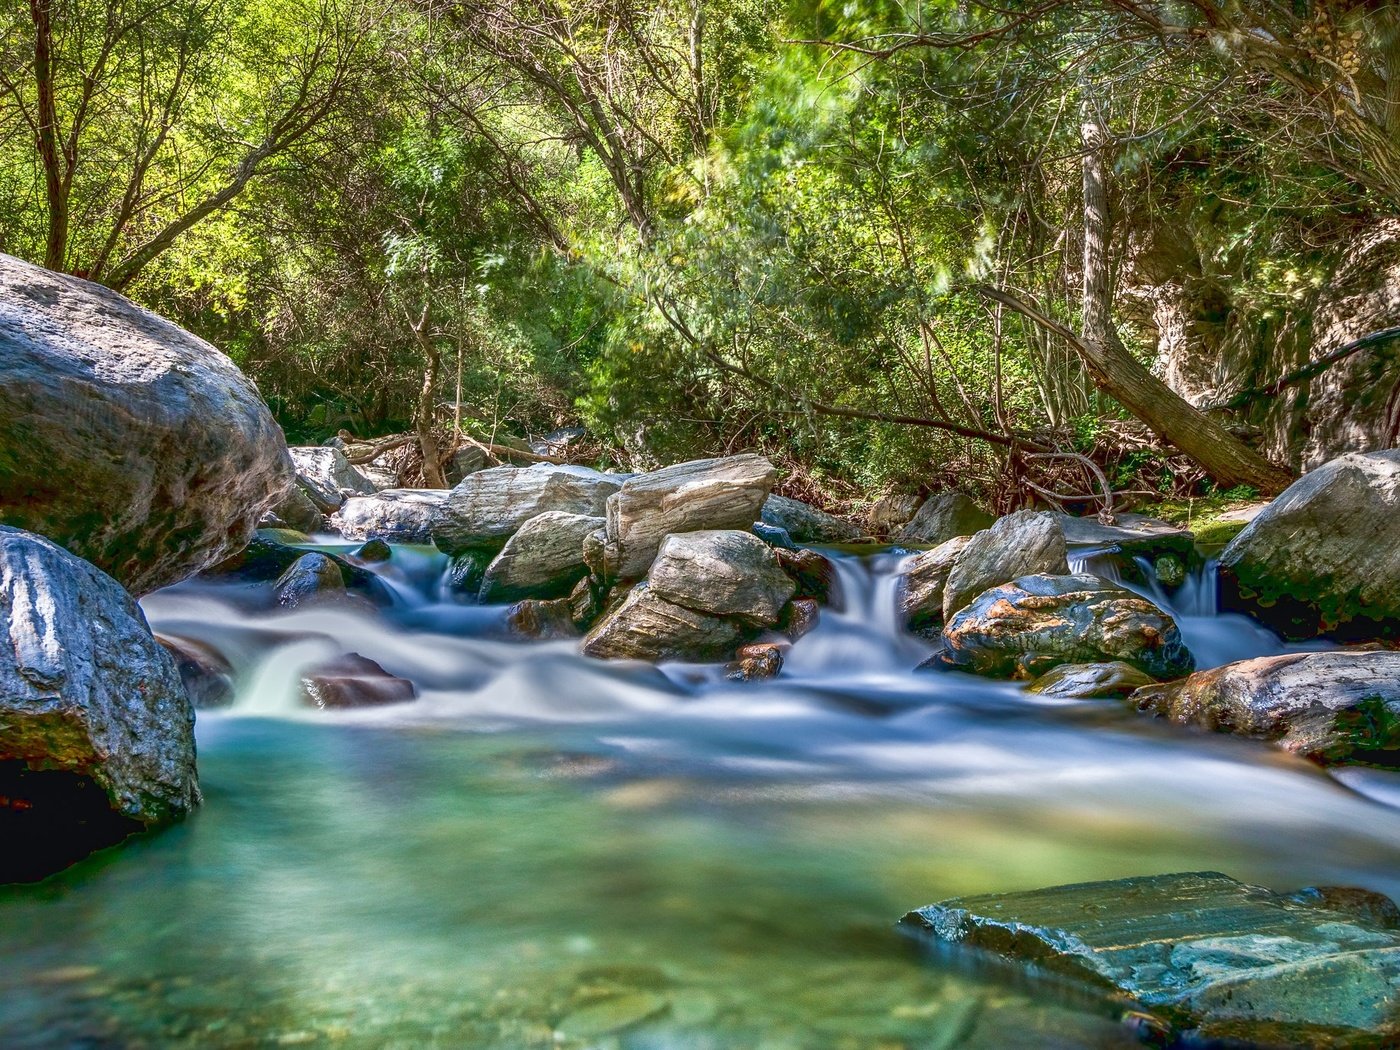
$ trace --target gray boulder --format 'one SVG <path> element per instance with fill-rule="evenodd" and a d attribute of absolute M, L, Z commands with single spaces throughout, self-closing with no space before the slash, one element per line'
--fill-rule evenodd
<path fill-rule="evenodd" d="M 656 661 L 677 659 L 694 660 L 725 659 L 733 653 L 744 632 L 736 621 L 702 613 L 671 602 L 655 594 L 645 583 L 634 586 L 622 603 L 604 616 L 583 639 L 582 650 L 587 656 L 609 659 L 634 659 Z"/>
<path fill-rule="evenodd" d="M 1056 517 L 1046 512 L 1020 511 L 999 519 L 992 527 L 974 535 L 959 554 L 949 574 L 944 591 L 943 622 L 951 621 L 953 615 L 988 588 L 1025 576 L 1036 574 L 1064 575 L 1069 573 L 1066 542 Z"/>
<path fill-rule="evenodd" d="M 387 489 L 370 495 L 348 497 L 337 512 L 330 518 L 328 524 L 346 538 L 358 541 L 378 539 L 393 543 L 426 544 L 431 542 L 434 516 L 447 498 L 447 489 Z"/>
<path fill-rule="evenodd" d="M 1060 664 L 1036 679 L 1028 688 L 1031 692 L 1047 696 L 1070 699 L 1096 699 L 1125 697 L 1142 687 L 1156 686 L 1156 681 L 1139 669 L 1121 661 L 1079 664 Z"/>
<path fill-rule="evenodd" d="M 1209 871 L 1070 885 L 1010 894 L 993 894 L 945 900 L 906 914 L 901 925 L 912 934 L 939 942 L 946 948 L 979 950 L 1046 982 L 1049 994 L 1063 993 L 1066 978 L 1081 992 L 1102 997 L 1105 1007 L 1120 1011 L 1125 1001 L 1146 1012 L 1161 1037 L 1153 1045 L 1180 1045 L 1172 1034 L 1189 1036 L 1188 1045 L 1336 1047 L 1393 1046 L 1400 1033 L 1400 933 L 1393 924 L 1395 905 L 1380 894 L 1344 887 L 1309 888 L 1286 896 Z"/>
<path fill-rule="evenodd" d="M 173 659 L 155 640 L 138 605 L 111 577 L 44 538 L 0 525 L 0 634 L 0 793 L 32 801 L 25 813 L 0 812 L 0 824 L 23 818 L 24 827 L 11 827 L 0 857 L 0 879 L 41 877 L 50 859 L 59 867 L 140 827 L 157 825 L 183 816 L 200 801 L 195 768 L 194 713 Z M 57 856 L 30 855 L 30 849 L 52 852 L 57 847 Z"/>
<path fill-rule="evenodd" d="M 137 595 L 179 581 L 247 544 L 261 515 L 281 500 L 292 478 L 285 441 L 253 384 L 216 348 L 108 289 L 0 254 L 0 522 L 44 535 L 104 570 Z"/>
<path fill-rule="evenodd" d="M 1036 677 L 1058 664 L 1124 661 L 1156 679 L 1172 679 L 1190 673 L 1194 661 L 1182 641 L 1174 620 L 1150 601 L 1093 575 L 1039 575 L 1021 577 L 1013 582 L 985 591 L 947 622 L 942 633 L 946 647 L 941 658 L 946 665 L 986 675 Z"/>
<path fill-rule="evenodd" d="M 1254 614 L 1288 638 L 1307 638 L 1329 633 L 1347 637 L 1393 636 L 1400 627 L 1400 448 L 1373 453 L 1344 455 L 1304 475 L 1254 518 L 1225 549 L 1220 560 L 1222 602 L 1226 607 Z"/>
<path fill-rule="evenodd" d="M 826 544 L 848 542 L 863 536 L 862 530 L 853 523 L 828 513 L 799 500 L 771 493 L 761 506 L 761 522 L 785 530 L 792 542 L 801 543 Z"/>
<path fill-rule="evenodd" d="M 776 470 L 766 458 L 753 454 L 741 455 L 682 463 L 630 478 L 607 504 L 607 533 L 604 575 L 610 580 L 635 580 L 645 574 L 666 535 L 701 530 L 749 529 L 756 520 L 776 478 Z"/>
<path fill-rule="evenodd" d="M 296 471 L 296 483 L 323 514 L 330 514 L 339 509 L 347 496 L 373 494 L 377 489 L 346 457 L 340 449 L 326 446 L 301 446 L 288 449 Z"/>
<path fill-rule="evenodd" d="M 975 504 L 971 499 L 959 492 L 940 492 L 930 496 L 919 508 L 912 518 L 896 536 L 899 541 L 909 543 L 941 544 L 956 537 L 970 536 L 992 526 L 995 520 L 994 516 Z"/>
<path fill-rule="evenodd" d="M 451 555 L 471 550 L 498 550 L 526 521 L 550 510 L 595 517 L 603 517 L 609 497 L 618 492 L 622 483 L 614 477 L 586 467 L 537 464 L 528 468 L 501 467 L 473 472 L 453 488 L 434 516 L 432 536 L 439 549 Z"/>
<path fill-rule="evenodd" d="M 913 518 L 920 505 L 920 498 L 912 493 L 894 492 L 885 495 L 873 503 L 867 511 L 866 515 L 872 529 L 879 535 L 893 535 Z"/>
<path fill-rule="evenodd" d="M 908 564 L 898 585 L 897 594 L 901 616 L 909 629 L 921 633 L 936 632 L 944 624 L 943 611 L 945 590 L 950 573 L 960 554 L 971 540 L 970 536 L 956 536 L 917 556 Z"/>
<path fill-rule="evenodd" d="M 794 581 L 785 574 L 774 551 L 750 532 L 735 530 L 714 530 L 673 534 L 664 540 L 646 578 L 652 595 L 672 603 L 713 616 L 733 618 L 753 627 L 776 625 L 782 610 L 797 589 Z"/>
<path fill-rule="evenodd" d="M 1194 673 L 1180 682 L 1145 687 L 1132 694 L 1131 701 L 1140 710 L 1151 712 L 1179 723 L 1271 741 L 1286 750 L 1327 763 L 1361 759 L 1391 763 L 1400 747 L 1400 652 L 1347 650 L 1262 657 Z"/>
<path fill-rule="evenodd" d="M 560 511 L 546 511 L 525 522 L 486 569 L 479 590 L 481 602 L 511 602 L 524 598 L 550 599 L 567 595 L 588 572 L 584 557 L 584 539 L 602 526 L 603 518 Z"/>

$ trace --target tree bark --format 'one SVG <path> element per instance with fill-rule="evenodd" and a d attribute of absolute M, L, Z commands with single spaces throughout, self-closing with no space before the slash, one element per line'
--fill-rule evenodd
<path fill-rule="evenodd" d="M 34 27 L 34 71 L 37 99 L 37 147 L 44 172 L 48 223 L 44 265 L 51 270 L 63 273 L 66 260 L 70 211 L 65 168 L 58 144 L 58 135 L 50 0 L 31 0 L 31 15 Z"/>
<path fill-rule="evenodd" d="M 1197 462 L 1218 483 L 1225 486 L 1250 485 L 1264 494 L 1275 494 L 1292 483 L 1292 475 L 1244 445 L 1221 425 L 1195 408 L 1144 367 L 1124 346 L 1113 323 L 1113 278 L 1109 250 L 1111 232 L 1106 169 L 1107 141 L 1103 127 L 1086 108 L 1082 129 L 1083 153 L 1083 277 L 1082 336 L 1070 339 L 1098 386 L 1159 435 Z M 1043 325 L 1048 319 L 1028 313 L 1024 304 L 1009 297 L 991 296 Z"/>
<path fill-rule="evenodd" d="M 423 381 L 415 415 L 415 428 L 423 462 L 422 469 L 426 485 L 431 488 L 448 488 L 441 462 L 441 455 L 435 427 L 436 393 L 441 365 L 441 355 L 429 332 L 430 304 L 425 302 L 419 320 L 411 326 L 417 342 L 425 357 Z"/>

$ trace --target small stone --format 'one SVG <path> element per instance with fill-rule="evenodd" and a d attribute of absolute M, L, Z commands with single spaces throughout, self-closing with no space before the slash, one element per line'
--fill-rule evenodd
<path fill-rule="evenodd" d="M 807 634 L 816 626 L 820 616 L 820 607 L 816 599 L 799 597 L 791 600 L 785 608 L 779 622 L 778 628 L 790 641 L 795 641 Z"/>
<path fill-rule="evenodd" d="M 773 678 L 778 675 L 783 664 L 783 656 L 781 647 L 773 643 L 754 643 L 740 647 L 736 654 L 736 658 L 727 669 L 726 678 L 733 681 L 750 681 Z"/>
<path fill-rule="evenodd" d="M 412 701 L 417 695 L 416 687 L 409 681 L 390 674 L 378 663 L 355 653 L 346 653 L 304 675 L 302 679 L 303 702 L 322 709 L 376 706 Z"/>
<path fill-rule="evenodd" d="M 294 608 L 310 601 L 345 594 L 344 580 L 338 565 L 324 554 L 312 552 L 303 555 L 295 561 L 277 581 L 275 585 L 277 600 L 280 605 L 290 608 Z"/>
<path fill-rule="evenodd" d="M 612 997 L 574 1010 L 555 1027 L 558 1038 L 565 1040 L 591 1039 L 621 1031 L 641 1023 L 662 1013 L 670 1003 L 666 996 L 649 992 L 634 992 Z"/>
<path fill-rule="evenodd" d="M 1123 698 L 1139 688 L 1156 685 L 1155 679 L 1131 665 L 1120 661 L 1080 664 L 1061 664 L 1034 680 L 1028 688 L 1030 692 L 1053 697 L 1076 699 Z"/>
<path fill-rule="evenodd" d="M 373 538 L 351 553 L 354 557 L 363 562 L 370 563 L 382 563 L 390 560 L 392 556 L 392 551 L 388 543 L 380 538 Z"/>

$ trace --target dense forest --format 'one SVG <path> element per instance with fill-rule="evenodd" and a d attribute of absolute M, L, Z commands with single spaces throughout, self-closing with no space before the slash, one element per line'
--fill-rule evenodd
<path fill-rule="evenodd" d="M 370 0 L 35 0 L 7 8 L 0 68 L 0 250 L 112 286 L 210 339 L 252 373 L 289 435 L 319 441 L 343 428 L 363 438 L 416 429 L 422 439 L 424 481 L 441 484 L 441 459 L 465 437 L 491 444 L 583 424 L 595 456 L 633 469 L 747 446 L 781 458 L 792 490 L 829 503 L 895 489 L 958 485 L 1005 509 L 1030 482 L 1063 493 L 1093 484 L 1063 452 L 1087 454 L 1110 471 L 1107 484 L 1142 495 L 1246 487 L 1269 492 L 1333 447 L 1297 426 L 1318 361 L 1378 326 L 1323 315 L 1388 263 L 1400 188 L 1400 12 L 1385 4 L 1275 1 L 782 4 L 765 0 L 451 2 Z M 1365 405 L 1344 410 L 1383 447 L 1395 408 L 1364 374 Z"/>

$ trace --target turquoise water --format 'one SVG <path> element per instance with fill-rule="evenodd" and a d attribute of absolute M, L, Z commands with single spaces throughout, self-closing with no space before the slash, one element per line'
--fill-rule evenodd
<path fill-rule="evenodd" d="M 400 550 L 402 604 L 385 615 L 351 612 L 241 613 L 218 588 L 180 587 L 145 602 L 156 629 L 217 643 L 238 669 L 239 703 L 198 719 L 204 809 L 186 823 L 97 856 L 39 885 L 0 890 L 0 1047 L 324 1047 L 883 1048 L 1134 1046 L 1131 1031 L 1090 1003 L 923 955 L 892 928 L 905 910 L 951 895 L 1177 870 L 1213 869 L 1278 888 L 1342 882 L 1400 894 L 1400 811 L 1366 797 L 1395 791 L 1387 773 L 1348 774 L 1350 787 L 1259 745 L 1174 731 L 1108 704 L 1045 704 L 1009 685 L 914 670 L 926 649 L 892 630 L 890 558 L 841 561 L 846 607 L 798 645 L 779 680 L 736 686 L 701 668 L 613 666 L 582 660 L 567 643 L 519 645 L 499 639 L 500 611 L 438 602 L 433 559 Z M 416 681 L 422 697 L 411 705 L 334 714 L 300 708 L 292 697 L 300 669 L 348 648 Z M 1217 642 L 1239 638 L 1222 621 Z"/>

